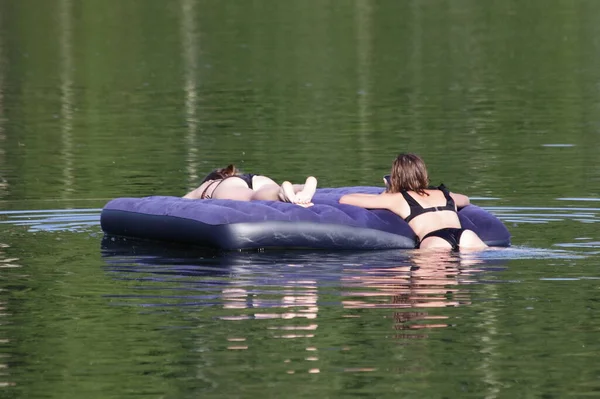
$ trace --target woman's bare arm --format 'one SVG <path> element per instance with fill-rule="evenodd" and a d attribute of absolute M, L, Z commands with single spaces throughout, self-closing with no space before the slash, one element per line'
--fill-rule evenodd
<path fill-rule="evenodd" d="M 397 205 L 393 199 L 393 196 L 388 194 L 369 194 L 356 193 L 352 194 L 347 194 L 341 197 L 339 201 L 340 204 L 346 204 L 369 209 L 387 209 L 397 213 L 396 209 Z"/>
<path fill-rule="evenodd" d="M 450 195 L 454 201 L 457 207 L 458 208 L 462 208 L 468 205 L 470 205 L 470 200 L 468 196 L 461 194 L 450 192 Z"/>

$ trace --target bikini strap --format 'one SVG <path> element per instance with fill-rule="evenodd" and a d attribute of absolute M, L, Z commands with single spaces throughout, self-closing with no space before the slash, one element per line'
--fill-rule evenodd
<path fill-rule="evenodd" d="M 447 202 L 446 203 L 446 207 L 451 207 L 455 208 L 455 204 L 454 200 L 451 196 L 449 191 L 444 184 L 442 184 L 437 188 L 442 191 Z"/>
<path fill-rule="evenodd" d="M 410 209 L 410 214 L 404 219 L 407 223 L 409 222 L 417 216 L 418 216 L 423 213 L 423 207 L 405 190 L 403 190 L 399 192 L 401 193 L 408 204 Z M 414 208 L 416 208 L 414 213 L 413 210 Z"/>
<path fill-rule="evenodd" d="M 211 196 L 208 196 L 206 195 L 209 188 L 215 183 L 220 182 L 217 180 L 213 180 L 215 181 L 210 182 L 202 192 L 200 198 L 201 199 L 211 199 Z M 215 188 L 216 190 L 216 187 Z"/>
<path fill-rule="evenodd" d="M 421 205 L 405 190 L 400 191 L 406 201 L 411 208 L 414 207 L 418 207 L 422 209 L 423 209 Z"/>

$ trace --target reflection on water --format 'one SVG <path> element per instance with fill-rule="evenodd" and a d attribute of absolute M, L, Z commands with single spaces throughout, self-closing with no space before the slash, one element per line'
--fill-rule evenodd
<path fill-rule="evenodd" d="M 366 0 L 358 0 L 355 2 L 356 12 L 356 27 L 357 57 L 358 117 L 358 127 L 357 132 L 361 150 L 358 154 L 360 164 L 367 164 L 369 160 L 368 152 L 370 149 L 369 135 L 372 128 L 369 120 L 371 117 L 370 113 L 372 92 L 371 71 L 372 65 L 371 61 L 372 57 L 372 6 L 370 1 Z M 363 174 L 362 179 L 367 179 L 369 177 Z"/>
<path fill-rule="evenodd" d="M 506 300 L 498 290 L 499 284 L 509 285 L 523 283 L 502 276 L 506 271 L 506 263 L 512 260 L 538 259 L 540 254 L 552 259 L 582 259 L 581 255 L 558 251 L 513 248 L 461 254 L 396 251 L 347 253 L 309 252 L 220 253 L 165 248 L 161 251 L 139 243 L 106 238 L 103 252 L 108 276 L 116 280 L 129 282 L 127 290 L 106 295 L 107 300 L 116 305 L 139 308 L 146 315 L 154 309 L 165 317 L 165 310 L 186 321 L 187 327 L 210 331 L 210 335 L 202 334 L 203 347 L 212 349 L 212 361 L 225 365 L 258 364 L 269 363 L 269 368 L 256 369 L 255 378 L 279 372 L 285 374 L 338 373 L 381 373 L 378 377 L 389 376 L 390 367 L 398 367 L 389 358 L 389 343 L 402 342 L 404 349 L 430 340 L 451 339 L 439 334 L 450 326 L 453 330 L 474 328 L 478 331 L 457 341 L 471 340 L 479 349 L 478 377 L 487 384 L 488 397 L 495 397 L 501 387 L 498 366 L 502 358 L 501 337 L 505 330 L 503 311 L 496 305 Z M 398 354 L 411 360 L 406 366 L 409 373 L 430 372 L 419 355 Z M 367 345 L 372 353 L 360 352 Z M 434 358 L 442 354 L 432 349 Z M 473 311 L 455 310 L 474 307 Z"/>
<path fill-rule="evenodd" d="M 299 397 L 415 397 L 561 397 L 598 394 L 598 256 L 600 252 L 598 220 L 600 66 L 600 1 L 562 1 L 334 1 L 308 0 L 299 2 L 182 0 L 174 1 L 0 1 L 0 267 L 0 386 L 15 384 L 7 396 L 72 398 L 91 397 L 279 397 L 282 392 Z M 181 195 L 207 170 L 233 161 L 249 171 L 292 181 L 316 173 L 323 186 L 378 184 L 396 151 L 418 152 L 427 160 L 433 179 L 472 195 L 505 222 L 513 235 L 513 248 L 435 257 L 410 251 L 367 253 L 288 252 L 224 253 L 183 249 L 158 251 L 127 240 L 123 249 L 111 247 L 98 254 L 100 206 L 116 196 Z M 22 264 L 28 275 L 18 276 Z"/>
<path fill-rule="evenodd" d="M 71 0 L 59 0 L 58 5 L 61 31 L 59 40 L 61 65 L 60 70 L 61 114 L 61 156 L 64 161 L 63 172 L 63 180 L 64 188 L 62 198 L 69 199 L 72 195 L 74 188 L 73 140 L 72 134 L 74 111 L 73 78 L 74 62 L 72 54 L 72 4 Z M 67 202 L 65 206 L 70 207 L 73 205 Z"/>
<path fill-rule="evenodd" d="M 104 237 L 99 263 L 85 265 L 70 253 L 82 243 L 67 245 L 54 268 L 73 257 L 58 275 L 48 274 L 52 281 L 79 276 L 63 295 L 65 284 L 37 295 L 60 297 L 60 306 L 79 308 L 82 298 L 89 300 L 76 316 L 62 313 L 40 317 L 75 326 L 84 320 L 99 333 L 92 340 L 104 350 L 92 353 L 98 362 L 113 365 L 128 363 L 144 369 L 146 375 L 162 375 L 165 368 L 177 370 L 168 379 L 199 394 L 205 385 L 218 386 L 221 397 L 235 394 L 227 389 L 232 373 L 247 387 L 250 381 L 296 387 L 305 384 L 303 378 L 317 374 L 334 379 L 344 375 L 352 381 L 363 375 L 393 384 L 397 377 L 432 384 L 431 378 L 461 377 L 480 382 L 488 397 L 497 396 L 507 379 L 502 367 L 513 346 L 510 338 L 532 313 L 542 311 L 544 293 L 528 292 L 533 282 L 548 284 L 571 282 L 572 276 L 545 266 L 587 261 L 589 252 L 517 247 L 470 253 L 430 253 L 418 251 L 338 252 L 310 251 L 220 252 Z M 98 209 L 84 209 L 78 211 L 3 211 L 0 216 L 3 227 L 24 226 L 39 237 L 76 239 L 97 230 Z M 102 284 L 96 288 L 92 283 L 77 285 L 89 270 L 97 270 L 94 280 Z M 124 346 L 128 361 L 119 352 L 106 349 L 122 339 L 128 344 Z M 87 360 L 90 348 L 56 351 L 69 358 L 70 350 Z M 98 368 L 88 368 L 87 380 L 107 379 Z M 83 342 L 90 332 L 77 332 L 64 342 Z M 122 372 L 128 378 L 137 376 L 140 369 Z M 17 367 L 11 376 L 21 376 L 25 369 Z M 460 366 L 448 372 L 448 365 L 456 365 L 460 357 Z M 5 380 L 22 385 L 21 381 L 12 377 Z M 595 281 L 581 279 L 577 282 L 583 284 Z"/>
<path fill-rule="evenodd" d="M 181 0 L 181 14 L 182 20 L 181 27 L 183 64 L 185 71 L 184 89 L 185 97 L 185 108 L 187 129 L 185 137 L 187 152 L 186 167 L 188 182 L 187 190 L 190 190 L 198 185 L 198 177 L 197 173 L 199 152 L 197 144 L 197 130 L 199 122 L 199 118 L 197 114 L 198 97 L 197 88 L 197 63 L 199 51 L 198 45 L 199 45 L 197 30 L 195 26 L 195 1 L 191 0 Z"/>
<path fill-rule="evenodd" d="M 501 367 L 507 330 L 504 306 L 512 286 L 526 282 L 502 276 L 509 272 L 506 264 L 529 259 L 583 260 L 585 255 L 561 250 L 539 250 L 518 247 L 467 253 L 404 251 L 355 252 L 268 251 L 264 252 L 221 252 L 172 247 L 155 248 L 139 242 L 105 237 L 102 250 L 107 276 L 117 281 L 127 282 L 127 290 L 105 294 L 105 299 L 114 305 L 135 308 L 142 314 L 172 315 L 178 322 L 177 326 L 201 330 L 203 351 L 209 349 L 211 361 L 238 370 L 245 364 L 270 364 L 255 370 L 255 378 L 282 374 L 351 373 L 378 373 L 378 378 L 389 378 L 389 371 L 398 367 L 390 358 L 392 353 L 408 362 L 403 368 L 403 374 L 435 373 L 438 356 L 444 357 L 437 346 L 442 342 L 450 353 L 465 342 L 477 348 L 477 374 L 470 376 L 486 384 L 486 397 L 495 398 L 502 388 Z M 390 347 L 392 343 L 402 343 L 400 353 Z M 523 310 L 511 308 L 511 314 L 521 314 Z M 446 362 L 458 361 L 451 356 Z M 421 353 L 427 347 L 431 354 Z"/>
<path fill-rule="evenodd" d="M 0 335 L 0 388 L 14 385 L 10 377 L 9 363 L 11 363 L 10 352 L 4 348 L 4 347 L 10 343 L 10 339 L 6 336 Z M 16 262 L 20 259 L 7 257 L 4 250 L 10 245 L 0 242 L 0 277 L 7 268 L 18 268 L 21 266 Z M 0 327 L 9 324 L 10 309 L 8 309 L 6 300 L 10 292 L 5 292 L 5 289 L 0 288 Z M 7 331 L 1 328 L 0 328 L 0 331 Z"/>
<path fill-rule="evenodd" d="M 2 18 L 0 18 L 0 200 L 4 197 L 8 188 L 8 184 L 3 172 L 5 169 L 5 145 L 6 137 L 4 129 L 5 116 L 4 113 L 4 77 L 5 63 L 3 55 L 3 33 Z"/>
<path fill-rule="evenodd" d="M 475 266 L 486 263 L 482 260 L 474 258 L 463 259 L 460 254 L 435 252 L 429 253 L 414 251 L 406 262 L 391 267 L 348 270 L 342 277 L 342 286 L 348 290 L 343 301 L 344 308 L 353 309 L 380 308 L 399 309 L 394 312 L 395 330 L 404 330 L 446 327 L 447 316 L 439 315 L 431 315 L 425 310 L 419 309 L 452 307 L 469 304 L 468 293 L 463 286 L 471 283 L 470 274 L 482 271 Z M 411 338 L 408 334 L 402 338 Z"/>
<path fill-rule="evenodd" d="M 471 305 L 470 285 L 485 283 L 480 274 L 502 271 L 502 260 L 481 258 L 478 254 L 423 253 L 417 251 L 397 251 L 345 253 L 309 252 L 220 253 L 165 248 L 161 251 L 129 240 L 116 240 L 108 237 L 104 239 L 103 250 L 107 273 L 115 279 L 132 283 L 129 291 L 107 295 L 112 303 L 127 306 L 139 306 L 144 313 L 151 309 L 175 308 L 186 313 L 203 313 L 201 324 L 209 323 L 224 334 L 217 334 L 224 342 L 211 344 L 234 351 L 247 351 L 257 347 L 262 340 L 297 340 L 305 354 L 302 362 L 290 360 L 300 355 L 281 351 L 282 371 L 289 374 L 299 372 L 318 373 L 328 365 L 319 363 L 324 350 L 350 351 L 353 347 L 343 336 L 325 345 L 324 340 L 333 325 L 358 325 L 372 319 L 375 314 L 362 311 L 380 312 L 389 325 L 375 328 L 377 335 L 386 330 L 395 332 L 387 335 L 387 339 L 411 340 L 428 338 L 423 330 L 440 329 L 459 322 L 442 309 Z M 340 366 L 346 372 L 365 372 L 378 370 L 370 359 L 365 365 L 354 357 L 350 363 Z M 271 356 L 253 352 L 247 356 Z"/>
<path fill-rule="evenodd" d="M 46 197 L 83 197 L 93 190 L 108 195 L 143 195 L 151 192 L 180 193 L 195 182 L 198 174 L 224 162 L 245 162 L 250 170 L 292 179 L 317 171 L 327 184 L 377 183 L 391 156 L 398 150 L 418 151 L 429 161 L 436 178 L 466 191 L 516 200 L 529 195 L 585 195 L 593 191 L 584 184 L 597 178 L 597 141 L 590 132 L 597 122 L 598 93 L 592 89 L 598 78 L 597 57 L 581 56 L 597 54 L 595 14 L 599 6 L 587 0 L 584 7 L 566 3 L 549 7 L 540 28 L 543 46 L 527 21 L 537 16 L 535 7 L 494 5 L 487 7 L 470 0 L 446 8 L 443 1 L 374 4 L 366 0 L 357 0 L 337 6 L 316 1 L 270 8 L 265 2 L 237 2 L 233 5 L 187 0 L 149 6 L 142 1 L 109 6 L 103 1 L 80 10 L 72 0 L 47 1 L 38 15 L 23 3 L 1 5 L 4 16 L 0 47 L 0 76 L 11 90 L 0 87 L 0 107 L 12 116 L 2 129 L 11 131 L 9 149 L 22 157 L 22 165 L 10 162 L 14 200 L 42 191 Z M 522 176 L 528 171 L 518 193 L 514 195 L 512 176 Z M 44 38 L 35 37 L 36 28 L 50 33 Z M 498 18 L 488 22 L 490 12 Z M 468 177 L 464 170 L 477 172 Z"/>

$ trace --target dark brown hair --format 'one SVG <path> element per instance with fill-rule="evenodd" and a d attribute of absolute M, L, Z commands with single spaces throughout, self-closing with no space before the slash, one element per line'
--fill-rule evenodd
<path fill-rule="evenodd" d="M 392 166 L 390 176 L 390 182 L 387 191 L 393 193 L 397 193 L 406 190 L 413 191 L 421 195 L 428 195 L 424 190 L 429 186 L 429 180 L 427 170 L 424 162 L 418 155 L 409 153 L 398 154 Z"/>
<path fill-rule="evenodd" d="M 216 169 L 211 172 L 202 180 L 201 184 L 207 181 L 212 180 L 216 180 L 223 179 L 227 177 L 233 176 L 239 173 L 239 171 L 232 163 L 225 168 L 222 168 Z"/>

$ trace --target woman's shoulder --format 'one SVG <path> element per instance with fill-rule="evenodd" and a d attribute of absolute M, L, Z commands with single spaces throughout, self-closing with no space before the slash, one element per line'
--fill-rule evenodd
<path fill-rule="evenodd" d="M 438 186 L 432 185 L 430 185 L 426 188 L 429 189 L 439 189 L 443 187 L 443 188 L 447 188 L 447 187 L 444 183 L 440 183 Z"/>
<path fill-rule="evenodd" d="M 443 183 L 442 182 L 439 186 L 435 186 L 431 185 L 427 187 L 427 190 L 436 190 L 445 191 L 449 191 L 449 190 L 445 184 Z"/>

